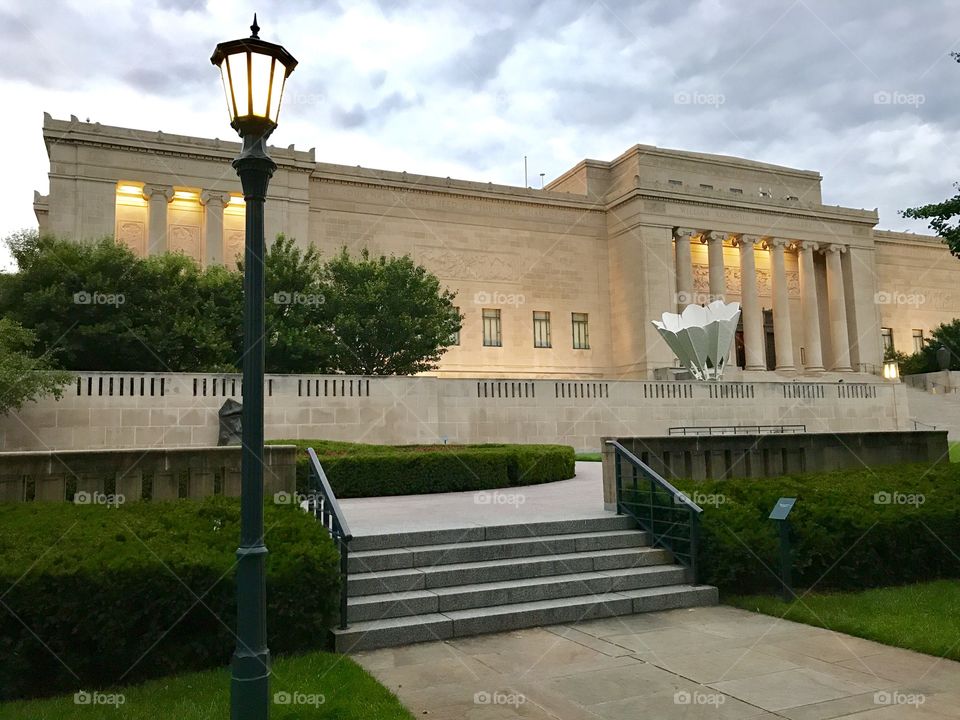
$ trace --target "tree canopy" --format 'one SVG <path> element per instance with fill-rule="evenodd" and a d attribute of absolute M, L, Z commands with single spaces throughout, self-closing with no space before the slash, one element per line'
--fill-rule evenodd
<path fill-rule="evenodd" d="M 143 259 L 110 239 L 81 244 L 24 231 L 6 239 L 19 268 L 16 273 L 0 276 L 0 316 L 23 327 L 32 339 L 32 357 L 55 357 L 61 366 L 72 370 L 217 372 L 238 370 L 242 356 L 242 273 L 215 266 L 203 269 L 183 254 L 164 254 Z M 266 287 L 265 352 L 268 373 L 322 373 L 409 374 L 434 368 L 462 320 L 453 305 L 454 294 L 441 287 L 437 278 L 407 257 L 373 258 L 365 251 L 356 259 L 343 250 L 325 263 L 313 246 L 304 249 L 281 235 L 271 244 L 264 259 Z"/>
<path fill-rule="evenodd" d="M 34 357 L 33 352 L 36 339 L 33 333 L 8 318 L 0 318 L 0 415 L 21 408 L 25 402 L 51 393 L 58 398 L 62 396 L 62 387 L 72 378 L 68 372 L 53 370 L 55 364 L 50 353 Z"/>

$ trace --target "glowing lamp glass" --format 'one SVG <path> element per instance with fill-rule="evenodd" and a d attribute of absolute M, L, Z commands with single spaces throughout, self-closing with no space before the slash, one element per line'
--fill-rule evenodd
<path fill-rule="evenodd" d="M 298 63 L 282 46 L 264 41 L 258 38 L 259 29 L 255 20 L 250 38 L 222 43 L 217 46 L 211 60 L 220 70 L 231 125 L 242 135 L 251 130 L 270 131 L 276 126 L 286 78 Z"/>
<path fill-rule="evenodd" d="M 893 361 L 885 362 L 883 368 L 883 378 L 890 380 L 894 380 L 899 378 L 899 370 L 898 363 Z"/>

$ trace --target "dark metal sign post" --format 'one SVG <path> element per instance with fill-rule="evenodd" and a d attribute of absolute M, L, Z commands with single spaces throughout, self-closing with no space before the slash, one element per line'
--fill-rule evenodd
<path fill-rule="evenodd" d="M 791 602 L 795 597 L 792 587 L 792 551 L 790 539 L 790 525 L 788 517 L 796 501 L 796 498 L 780 498 L 769 515 L 769 519 L 776 521 L 779 527 L 782 595 L 783 602 Z"/>

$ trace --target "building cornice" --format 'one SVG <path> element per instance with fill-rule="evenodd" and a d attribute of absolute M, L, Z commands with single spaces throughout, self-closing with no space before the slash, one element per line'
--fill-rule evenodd
<path fill-rule="evenodd" d="M 659 202 L 670 202 L 690 206 L 745 211 L 771 216 L 784 216 L 807 220 L 826 220 L 851 224 L 873 226 L 879 221 L 876 211 L 871 211 L 822 205 L 818 206 L 795 207 L 785 206 L 777 202 L 763 203 L 753 200 L 740 199 L 742 196 L 728 200 L 721 198 L 693 197 L 687 194 L 644 188 L 633 188 L 606 205 L 607 210 L 614 211 L 619 207 L 633 200 L 647 200 Z"/>

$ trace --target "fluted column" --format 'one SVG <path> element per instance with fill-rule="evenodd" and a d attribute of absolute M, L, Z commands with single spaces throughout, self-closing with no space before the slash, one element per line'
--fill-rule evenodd
<path fill-rule="evenodd" d="M 791 371 L 795 369 L 793 350 L 793 341 L 790 314 L 789 298 L 785 264 L 785 249 L 787 241 L 780 238 L 767 238 L 764 244 L 771 255 L 775 352 L 776 358 L 775 366 L 777 370 Z"/>
<path fill-rule="evenodd" d="M 812 371 L 824 371 L 822 356 L 820 329 L 819 307 L 814 270 L 814 263 L 813 252 L 818 249 L 818 245 L 812 242 L 804 241 L 796 244 L 799 257 L 799 273 L 802 309 L 804 324 L 805 369 Z"/>
<path fill-rule="evenodd" d="M 833 350 L 833 365 L 831 369 L 835 371 L 851 371 L 850 356 L 850 346 L 846 314 L 846 306 L 842 273 L 841 254 L 847 250 L 846 246 L 837 244 L 830 244 L 824 250 L 826 260 L 827 280 L 827 289 L 829 306 L 831 335 Z"/>
<path fill-rule="evenodd" d="M 759 303 L 756 281 L 756 272 L 754 252 L 755 245 L 760 239 L 755 235 L 740 235 L 735 238 L 735 244 L 739 247 L 740 257 L 741 295 L 742 321 L 744 336 L 745 370 L 765 370 L 764 360 L 762 315 Z"/>
<path fill-rule="evenodd" d="M 149 202 L 147 255 L 152 256 L 166 252 L 167 216 L 168 203 L 172 200 L 174 192 L 172 187 L 164 186 L 149 185 L 144 187 L 144 198 Z"/>
<path fill-rule="evenodd" d="M 727 236 L 727 232 L 715 231 L 709 231 L 704 236 L 708 245 L 709 279 L 709 290 L 711 301 L 719 299 L 724 301 L 726 292 L 723 252 L 723 242 Z"/>
<path fill-rule="evenodd" d="M 697 234 L 695 230 L 679 228 L 674 231 L 677 293 L 677 303 L 680 310 L 693 302 L 694 292 L 694 285 L 692 265 L 691 242 L 692 237 Z"/>
<path fill-rule="evenodd" d="M 201 195 L 200 199 L 204 207 L 205 247 L 205 266 L 218 265 L 223 265 L 224 244 L 223 219 L 224 208 L 229 199 L 229 194 L 209 191 L 204 191 Z"/>

